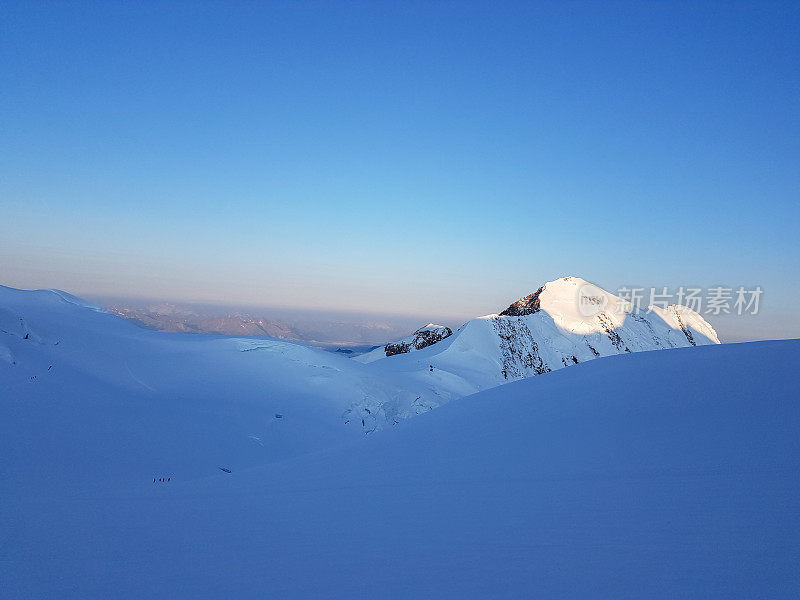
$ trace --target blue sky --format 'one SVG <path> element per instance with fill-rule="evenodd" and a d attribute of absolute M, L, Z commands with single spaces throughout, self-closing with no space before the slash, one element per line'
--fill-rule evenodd
<path fill-rule="evenodd" d="M 140 296 L 179 300 L 466 316 L 496 311 L 550 279 L 567 274 L 579 275 L 612 290 L 622 286 L 763 286 L 761 316 L 729 325 L 746 337 L 800 336 L 795 300 L 800 294 L 800 45 L 800 6 L 796 3 L 505 3 L 131 2 L 69 3 L 3 2 L 0 35 L 0 283 L 17 287 L 58 287 L 82 295 Z"/>

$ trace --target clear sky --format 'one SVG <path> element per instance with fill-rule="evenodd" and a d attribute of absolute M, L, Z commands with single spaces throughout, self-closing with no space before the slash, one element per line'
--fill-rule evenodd
<path fill-rule="evenodd" d="M 621 286 L 763 286 L 762 313 L 756 320 L 732 322 L 747 337 L 800 336 L 800 233 L 800 2 L 658 2 L 524 3 L 510 2 L 0 2 L 0 11 L 0 283 L 17 287 L 58 287 L 80 295 L 157 297 L 174 300 L 385 311 L 401 314 L 486 314 L 564 274 L 580 275 L 612 291 Z"/>

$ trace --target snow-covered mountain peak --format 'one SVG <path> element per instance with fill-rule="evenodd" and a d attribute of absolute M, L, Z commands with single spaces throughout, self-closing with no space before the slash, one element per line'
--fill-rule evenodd
<path fill-rule="evenodd" d="M 619 326 L 625 321 L 625 313 L 630 311 L 631 305 L 597 286 L 579 277 L 567 276 L 546 283 L 534 292 L 516 301 L 498 315 L 498 317 L 527 317 L 542 311 L 551 317 L 558 326 L 571 333 L 590 334 L 604 329 L 597 316 L 602 313 L 607 316 L 612 325 Z"/>
<path fill-rule="evenodd" d="M 630 320 L 641 322 L 655 318 L 663 321 L 672 328 L 682 331 L 691 345 L 694 340 L 689 328 L 693 328 L 714 344 L 719 342 L 716 332 L 700 315 L 686 306 L 674 305 L 665 307 L 649 306 L 642 311 L 629 302 L 579 277 L 567 276 L 546 283 L 535 292 L 519 300 L 500 313 L 499 317 L 525 317 L 540 312 L 546 313 L 563 333 L 589 335 L 595 333 L 607 334 L 608 330 L 621 328 Z"/>
<path fill-rule="evenodd" d="M 699 314 L 684 306 L 652 307 L 640 310 L 629 302 L 579 277 L 569 276 L 548 282 L 532 293 L 515 302 L 502 312 L 472 319 L 445 340 L 423 346 L 424 350 L 412 358 L 405 352 L 392 352 L 389 345 L 356 358 L 361 362 L 371 362 L 390 357 L 394 370 L 417 370 L 426 377 L 440 379 L 439 389 L 447 388 L 462 395 L 470 388 L 475 391 L 510 381 L 544 373 L 604 356 L 643 351 L 720 343 L 715 331 Z M 397 344 L 410 344 L 408 338 Z"/>

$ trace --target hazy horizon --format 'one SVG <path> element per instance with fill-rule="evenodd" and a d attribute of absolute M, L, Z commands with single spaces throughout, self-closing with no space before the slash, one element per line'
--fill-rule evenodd
<path fill-rule="evenodd" d="M 237 314 L 297 323 L 344 322 L 352 325 L 382 321 L 390 326 L 392 333 L 386 337 L 374 342 L 379 344 L 396 340 L 430 322 L 448 326 L 455 330 L 471 319 L 499 312 L 527 293 L 509 299 L 497 306 L 483 312 L 465 313 L 448 313 L 433 311 L 423 314 L 401 313 L 376 310 L 336 309 L 324 307 L 298 307 L 263 304 L 251 304 L 216 302 L 197 302 L 161 297 L 120 296 L 81 294 L 71 290 L 63 290 L 105 308 L 120 306 L 142 308 L 154 308 L 161 304 L 183 309 L 195 310 L 208 315 L 220 316 Z M 715 328 L 723 343 L 732 343 L 765 340 L 791 339 L 798 336 L 780 325 L 774 327 L 761 315 L 713 315 L 703 314 L 704 318 Z M 351 340 L 340 340 L 344 343 L 355 343 Z M 46 287 L 32 289 L 51 289 Z"/>

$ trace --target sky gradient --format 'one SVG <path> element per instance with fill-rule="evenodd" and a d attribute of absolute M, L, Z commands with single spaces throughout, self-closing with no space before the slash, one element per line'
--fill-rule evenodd
<path fill-rule="evenodd" d="M 729 320 L 730 338 L 800 337 L 800 241 L 800 5 L 796 3 L 516 3 L 120 2 L 80 3 L 0 2 L 0 283 L 22 288 L 57 287 L 79 295 L 157 298 L 194 302 L 357 310 L 413 315 L 474 315 L 497 311 L 551 279 L 573 273 L 613 291 L 621 286 L 761 286 L 764 290 L 759 318 Z"/>

